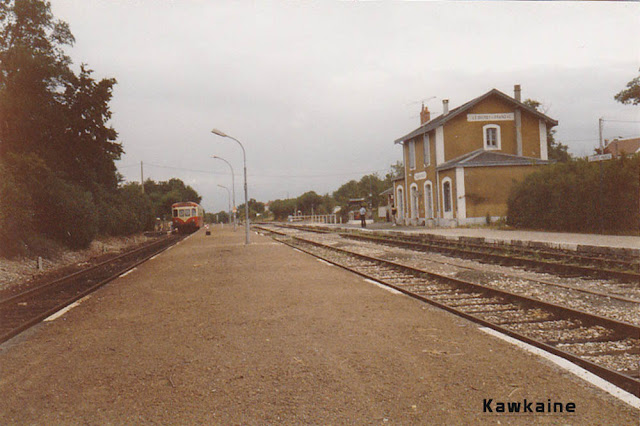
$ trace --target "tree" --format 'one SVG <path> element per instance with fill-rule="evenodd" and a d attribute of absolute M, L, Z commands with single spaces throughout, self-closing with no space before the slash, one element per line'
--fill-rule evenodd
<path fill-rule="evenodd" d="M 404 166 L 402 162 L 398 161 L 390 166 L 390 170 L 385 177 L 385 180 L 390 182 L 394 179 L 396 178 L 403 177 L 404 175 Z"/>
<path fill-rule="evenodd" d="M 104 79 L 98 82 L 91 77 L 92 71 L 82 64 L 79 76 L 72 75 L 66 89 L 63 102 L 66 109 L 66 126 L 61 140 L 56 141 L 61 145 L 56 151 L 60 168 L 70 180 L 77 182 L 88 188 L 92 188 L 96 185 L 115 190 L 118 182 L 114 161 L 118 159 L 124 151 L 121 144 L 116 142 L 117 133 L 112 127 L 108 127 L 107 123 L 111 116 L 109 105 L 116 79 Z"/>
<path fill-rule="evenodd" d="M 615 100 L 624 104 L 631 104 L 636 105 L 640 104 L 640 75 L 626 84 L 626 89 L 624 89 L 614 96 Z"/>
<path fill-rule="evenodd" d="M 571 160 L 571 156 L 568 151 L 568 146 L 561 143 L 555 140 L 555 136 L 556 130 L 547 128 L 547 143 L 548 157 L 550 160 L 554 160 L 558 162 L 567 162 Z M 526 99 L 523 103 L 528 106 L 536 110 L 545 113 L 542 110 L 542 104 L 538 101 L 530 99 Z"/>
<path fill-rule="evenodd" d="M 2 0 L 0 4 L 0 161 L 4 162 L 2 169 L 5 178 L 22 191 L 24 216 L 6 216 L 6 222 L 27 220 L 29 224 L 20 235 L 20 244 L 29 245 L 35 236 L 45 235 L 75 248 L 85 247 L 98 232 L 121 232 L 120 222 L 111 219 L 119 213 L 118 207 L 131 212 L 138 204 L 118 188 L 118 177 L 114 163 L 123 152 L 121 144 L 116 142 L 117 132 L 106 124 L 111 116 L 109 106 L 115 79 L 93 80 L 92 71 L 82 64 L 78 76 L 72 71 L 70 58 L 64 53 L 64 47 L 73 45 L 75 40 L 67 24 L 54 18 L 49 2 L 41 0 Z M 138 231 L 146 220 L 138 215 L 132 218 L 131 232 Z M 9 229 L 16 229 L 13 223 L 3 223 Z M 12 198 L 16 194 L 6 191 Z"/>
<path fill-rule="evenodd" d="M 38 0 L 17 0 L 13 2 L 3 2 L 3 9 L 0 18 L 0 155 L 10 152 L 35 152 L 45 159 L 51 151 L 52 142 L 64 132 L 64 108 L 62 108 L 65 87 L 69 85 L 73 73 L 69 67 L 71 60 L 64 54 L 63 47 L 72 45 L 75 41 L 66 23 L 54 20 L 49 4 Z"/>
<path fill-rule="evenodd" d="M 258 214 L 263 215 L 265 210 L 265 206 L 264 203 L 256 201 L 255 199 L 251 198 L 249 201 L 249 215 L 252 220 L 256 218 Z M 237 207 L 237 213 L 238 211 L 237 218 L 244 220 L 245 214 L 245 204 L 243 203 Z"/>
<path fill-rule="evenodd" d="M 167 181 L 156 182 L 148 178 L 144 183 L 145 192 L 151 200 L 153 217 L 166 218 L 171 214 L 171 205 L 178 202 L 184 202 L 189 201 L 197 203 L 201 202 L 202 198 L 191 186 L 185 185 L 183 181 L 177 178 L 173 178 Z"/>
<path fill-rule="evenodd" d="M 205 223 L 211 224 L 216 223 L 229 223 L 229 219 L 230 219 L 228 212 L 224 211 L 221 211 L 217 213 L 205 213 L 204 219 Z"/>
<path fill-rule="evenodd" d="M 270 211 L 274 214 L 274 219 L 279 221 L 286 220 L 289 215 L 295 214 L 297 205 L 296 199 L 286 199 L 284 200 L 278 199 L 270 202 Z"/>

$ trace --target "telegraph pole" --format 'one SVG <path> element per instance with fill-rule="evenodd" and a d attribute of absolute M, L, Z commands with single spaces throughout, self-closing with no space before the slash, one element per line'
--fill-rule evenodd
<path fill-rule="evenodd" d="M 143 168 L 143 161 L 141 161 L 141 169 L 140 167 L 141 175 L 141 188 L 143 195 L 145 191 L 144 189 L 144 185 Z"/>
<path fill-rule="evenodd" d="M 599 184 L 599 225 L 601 235 L 604 231 L 604 223 L 603 212 L 604 208 L 603 203 L 603 161 L 600 161 L 599 168 L 600 175 Z M 600 150 L 599 154 L 602 155 L 604 154 L 603 139 L 603 118 L 599 118 L 599 146 Z"/>

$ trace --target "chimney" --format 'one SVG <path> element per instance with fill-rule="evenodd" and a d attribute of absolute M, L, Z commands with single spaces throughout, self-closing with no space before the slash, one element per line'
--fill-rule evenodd
<path fill-rule="evenodd" d="M 442 104 L 443 102 L 443 115 L 447 115 L 449 113 L 449 109 L 448 105 L 449 101 L 448 99 L 443 99 Z"/>
<path fill-rule="evenodd" d="M 516 139 L 516 148 L 518 157 L 523 155 L 522 129 L 521 114 L 521 110 L 518 106 L 515 109 L 515 115 Z M 514 87 L 514 97 L 516 101 L 521 102 L 521 87 L 518 83 Z"/>
<path fill-rule="evenodd" d="M 423 103 L 422 105 L 422 109 L 420 115 L 420 124 L 422 125 L 430 121 L 430 112 L 428 109 L 428 107 L 425 107 Z"/>

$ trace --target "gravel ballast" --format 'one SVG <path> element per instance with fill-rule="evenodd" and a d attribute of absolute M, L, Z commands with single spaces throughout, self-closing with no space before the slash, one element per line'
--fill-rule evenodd
<path fill-rule="evenodd" d="M 390 293 L 346 271 L 325 264 L 263 236 L 252 235 L 252 245 L 244 246 L 244 232 L 214 228 L 211 237 L 199 232 L 123 277 L 111 282 L 58 319 L 40 325 L 0 346 L 0 424 L 104 423 L 323 424 L 365 423 L 384 424 L 567 424 L 637 424 L 640 412 L 547 362 L 480 331 L 476 325 L 402 295 Z M 575 403 L 575 413 L 495 413 L 497 402 L 524 402 Z M 485 412 L 488 398 L 494 413 Z"/>

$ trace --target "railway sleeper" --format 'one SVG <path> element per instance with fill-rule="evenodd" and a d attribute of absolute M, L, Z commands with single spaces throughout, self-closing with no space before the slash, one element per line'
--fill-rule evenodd
<path fill-rule="evenodd" d="M 532 330 L 541 331 L 566 330 L 577 329 L 584 326 L 580 321 L 576 321 L 563 319 L 549 319 L 551 320 L 540 321 L 516 322 L 511 325 L 511 328 L 524 331 Z"/>
<path fill-rule="evenodd" d="M 494 319 L 492 319 L 488 316 L 485 320 L 493 322 L 497 324 L 501 324 L 509 322 L 519 323 L 532 322 L 537 322 L 550 321 L 556 319 L 554 315 L 549 312 L 538 312 L 535 310 L 524 310 L 526 311 L 519 310 L 510 316 L 504 317 L 497 317 Z"/>
<path fill-rule="evenodd" d="M 457 290 L 453 287 L 448 287 L 438 286 L 427 284 L 419 284 L 415 286 L 407 286 L 410 287 L 414 287 L 416 291 L 428 292 L 429 294 L 436 295 L 451 294 Z"/>
<path fill-rule="evenodd" d="M 514 307 L 496 307 L 502 305 L 490 305 L 494 308 L 483 310 L 478 309 L 474 310 L 472 309 L 468 310 L 462 309 L 463 312 L 467 314 L 483 316 L 481 315 L 485 314 L 497 314 L 507 312 L 511 312 L 519 310 L 518 308 Z"/>
<path fill-rule="evenodd" d="M 472 300 L 467 303 L 454 304 L 450 305 L 453 306 L 457 308 L 459 307 L 472 306 L 487 306 L 494 305 L 497 303 L 495 302 L 490 300 L 484 299 L 479 299 L 475 301 Z M 512 306 L 516 308 L 515 304 L 510 306 Z"/>
<path fill-rule="evenodd" d="M 450 293 L 441 295 L 443 296 L 438 295 L 433 298 L 437 299 L 440 302 L 453 302 L 457 300 L 461 301 L 466 300 L 477 300 L 481 299 L 488 300 L 498 301 L 501 299 L 483 297 L 483 294 L 473 293 L 460 293 L 456 291 Z"/>
<path fill-rule="evenodd" d="M 610 330 L 607 330 L 596 335 L 592 333 L 594 331 L 587 328 L 577 328 L 579 329 L 563 330 L 535 330 L 531 332 L 532 335 L 536 335 L 539 339 L 544 341 L 551 345 L 556 346 L 562 344 L 599 343 L 615 341 L 619 340 L 621 336 Z M 555 331 L 555 335 L 552 334 L 551 331 Z"/>
<path fill-rule="evenodd" d="M 632 373 L 637 370 L 637 367 L 640 362 L 640 356 L 638 356 L 627 354 L 621 354 L 621 355 L 583 356 L 582 358 L 597 364 L 606 366 L 609 368 L 620 372 L 623 371 Z"/>
<path fill-rule="evenodd" d="M 591 355 L 595 355 L 609 351 L 623 351 L 634 354 L 640 354 L 640 340 L 626 337 L 619 340 L 612 340 L 604 342 L 574 343 L 559 344 L 558 347 L 564 350 L 567 350 L 577 354 Z"/>

